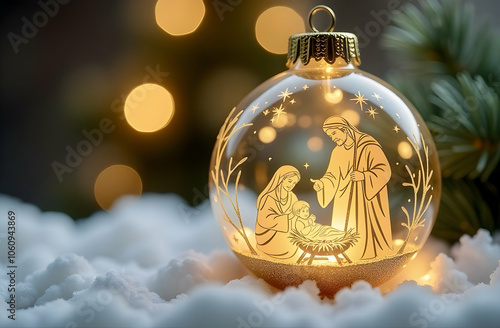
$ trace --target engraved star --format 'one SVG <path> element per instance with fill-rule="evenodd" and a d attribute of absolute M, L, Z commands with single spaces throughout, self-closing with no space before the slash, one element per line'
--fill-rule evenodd
<path fill-rule="evenodd" d="M 274 117 L 270 119 L 271 123 L 274 123 L 275 119 L 275 117 Z"/>
<path fill-rule="evenodd" d="M 269 110 L 267 109 L 263 111 L 263 113 L 266 117 L 269 113 Z"/>
<path fill-rule="evenodd" d="M 401 130 L 397 125 L 395 126 L 394 126 L 393 130 L 397 133 Z"/>
<path fill-rule="evenodd" d="M 374 118 L 372 119 L 375 119 L 375 115 L 378 114 L 380 114 L 376 112 L 376 109 L 371 106 L 370 105 L 370 109 L 365 112 L 370 114 L 368 115 Z"/>
<path fill-rule="evenodd" d="M 377 101 L 380 101 L 378 100 L 383 99 L 380 95 L 374 92 L 372 95 L 372 97 L 376 98 Z"/>
<path fill-rule="evenodd" d="M 290 101 L 290 105 L 291 103 L 292 105 L 296 103 L 295 99 L 291 99 Z"/>
<path fill-rule="evenodd" d="M 280 99 L 281 97 L 283 102 L 287 99 L 285 98 L 290 98 L 290 95 L 294 94 L 292 93 L 294 92 L 289 92 L 287 87 L 286 90 L 279 95 L 278 96 Z"/>
<path fill-rule="evenodd" d="M 355 98 L 349 99 L 357 102 L 355 103 L 360 105 L 360 110 L 363 110 L 363 104 L 367 104 L 366 100 L 369 100 L 365 98 L 364 99 L 364 95 L 361 95 L 360 92 L 359 90 L 358 93 Z"/>
<path fill-rule="evenodd" d="M 309 87 L 307 84 L 303 86 L 303 90 L 307 90 Z"/>
<path fill-rule="evenodd" d="M 258 104 L 253 106 L 251 109 L 252 113 L 255 113 L 255 110 L 258 109 L 259 109 L 259 102 Z"/>
<path fill-rule="evenodd" d="M 278 118 L 276 119 L 279 119 L 281 114 L 288 114 L 285 111 L 285 110 L 282 105 L 281 103 L 279 107 L 279 108 L 274 107 L 273 109 L 273 113 L 275 113 L 274 116 Z"/>
<path fill-rule="evenodd" d="M 233 236 L 234 241 L 237 243 L 239 243 L 239 239 L 235 236 Z"/>
<path fill-rule="evenodd" d="M 310 165 L 306 162 L 304 165 L 304 166 L 306 169 L 307 170 Z"/>

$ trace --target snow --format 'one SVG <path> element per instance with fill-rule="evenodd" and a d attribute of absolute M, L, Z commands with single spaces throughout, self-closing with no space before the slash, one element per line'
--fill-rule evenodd
<path fill-rule="evenodd" d="M 382 286 L 374 288 L 363 280 L 343 289 L 332 299 L 320 298 L 314 281 L 306 281 L 301 286 L 278 290 L 248 273 L 229 250 L 206 202 L 192 209 L 177 195 L 147 194 L 140 198 L 124 197 L 108 212 L 100 212 L 77 222 L 62 213 L 42 212 L 34 206 L 6 196 L 0 196 L 0 266 L 6 270 L 6 213 L 12 209 L 16 214 L 17 221 L 16 321 L 8 319 L 9 275 L 0 274 L 0 327 L 302 327 L 446 327 L 469 326 L 496 327 L 500 321 L 500 238 L 480 229 L 475 236 L 463 236 L 457 244 L 450 248 L 441 242 L 431 238 L 415 260 L 399 275 Z"/>

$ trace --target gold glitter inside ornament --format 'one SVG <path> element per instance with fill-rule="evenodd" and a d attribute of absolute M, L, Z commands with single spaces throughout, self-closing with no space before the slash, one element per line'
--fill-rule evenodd
<path fill-rule="evenodd" d="M 360 59 L 356 35 L 333 32 L 335 15 L 328 7 L 318 6 L 311 11 L 309 21 L 313 32 L 290 36 L 287 70 L 266 81 L 249 94 L 229 115 L 219 133 L 212 157 L 210 172 L 210 192 L 212 208 L 229 245 L 240 261 L 252 272 L 278 288 L 299 284 L 308 279 L 316 281 L 322 295 L 332 295 L 339 289 L 361 279 L 377 285 L 391 278 L 413 259 L 429 235 L 437 214 L 441 187 L 440 170 L 435 146 L 422 118 L 409 102 L 385 82 L 357 68 Z M 320 9 L 331 14 L 332 24 L 328 32 L 318 32 L 312 23 L 312 17 Z"/>

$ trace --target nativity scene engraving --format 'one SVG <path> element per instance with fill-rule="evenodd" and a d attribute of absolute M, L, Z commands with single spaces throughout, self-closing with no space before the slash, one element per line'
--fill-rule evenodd
<path fill-rule="evenodd" d="M 284 165 L 277 169 L 270 181 L 257 198 L 257 216 L 255 228 L 255 234 L 257 249 L 262 255 L 279 260 L 284 260 L 310 264 L 314 261 L 334 259 L 340 265 L 360 260 L 367 260 L 394 253 L 391 227 L 387 184 L 391 177 L 391 168 L 380 144 L 369 134 L 361 132 L 344 118 L 339 116 L 331 116 L 324 121 L 323 131 L 336 145 L 333 149 L 325 174 L 315 179 L 310 179 L 312 191 L 316 192 L 317 204 L 310 204 L 297 198 L 293 190 L 301 178 L 299 171 L 291 165 Z M 317 205 L 332 210 L 330 225 L 323 225 L 316 223 L 313 207 Z"/>

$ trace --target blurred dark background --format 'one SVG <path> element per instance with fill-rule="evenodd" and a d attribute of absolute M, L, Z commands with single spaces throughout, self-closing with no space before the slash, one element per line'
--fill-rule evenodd
<path fill-rule="evenodd" d="M 64 0 L 18 1 L 1 0 L 0 7 L 1 51 L 0 192 L 35 204 L 45 210 L 63 211 L 75 218 L 85 217 L 100 208 L 94 196 L 94 187 L 98 174 L 111 165 L 122 164 L 133 168 L 141 177 L 144 192 L 177 193 L 195 206 L 207 197 L 208 170 L 212 148 L 219 128 L 232 107 L 257 85 L 285 69 L 286 55 L 269 53 L 256 39 L 255 28 L 259 15 L 272 6 L 287 6 L 300 15 L 306 23 L 309 11 L 315 5 L 324 4 L 333 8 L 337 16 L 336 31 L 355 32 L 360 40 L 363 69 L 383 78 L 391 69 L 391 62 L 386 52 L 379 49 L 379 38 L 390 17 L 389 12 L 409 1 L 334 1 L 204 0 L 205 13 L 200 25 L 193 33 L 181 36 L 172 36 L 159 27 L 155 18 L 156 0 Z M 175 115 L 166 127 L 154 133 L 144 133 L 134 130 L 123 118 L 124 100 L 152 72 L 159 76 L 148 81 L 159 84 L 171 93 L 175 102 Z M 86 137 L 82 130 L 91 131 L 99 128 L 104 119 L 115 128 L 108 133 L 71 167 L 67 165 L 67 156 Z M 500 5 L 493 0 L 475 2 L 478 14 L 499 26 L 495 16 Z M 52 15 L 40 14 L 49 3 L 57 3 Z M 58 176 L 54 169 L 55 161 L 69 169 Z M 40 26 L 30 30 L 24 25 L 37 21 Z M 327 25 L 326 18 L 318 15 L 318 25 Z"/>

